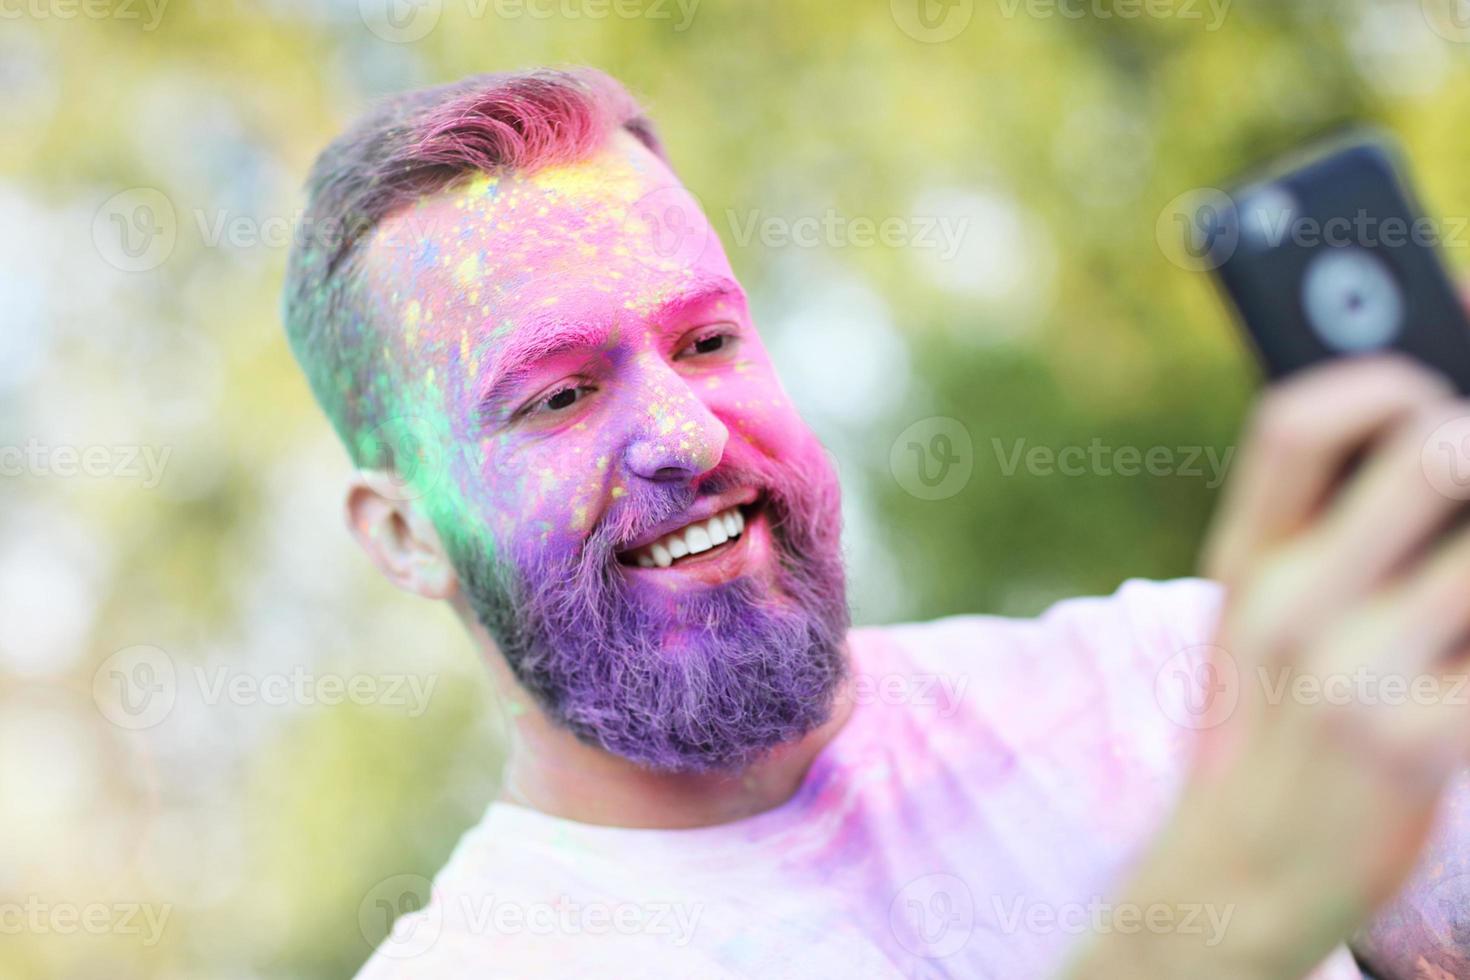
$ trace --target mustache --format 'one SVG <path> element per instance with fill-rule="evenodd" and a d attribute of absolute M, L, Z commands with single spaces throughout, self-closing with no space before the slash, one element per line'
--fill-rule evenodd
<path fill-rule="evenodd" d="M 737 488 L 755 487 L 763 501 L 773 499 L 778 482 L 774 474 L 748 464 L 726 464 L 722 463 L 699 480 L 650 485 L 626 486 L 624 494 L 610 506 L 585 539 L 581 551 L 597 561 L 623 551 L 652 531 L 687 512 L 702 498 L 718 495 Z"/>

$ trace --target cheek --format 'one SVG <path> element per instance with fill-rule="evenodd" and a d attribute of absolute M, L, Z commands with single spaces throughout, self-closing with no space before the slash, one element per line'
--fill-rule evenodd
<path fill-rule="evenodd" d="M 557 433 L 555 437 L 520 446 L 506 445 L 491 454 L 485 467 L 485 481 L 504 532 L 521 545 L 537 551 L 581 543 L 600 517 L 609 495 L 619 496 L 614 455 L 614 440 L 608 431 L 583 422 Z"/>
<path fill-rule="evenodd" d="M 816 442 L 814 435 L 800 416 L 771 369 L 756 362 L 741 362 L 733 372 L 706 383 L 707 404 L 725 419 L 732 432 L 762 455 L 783 459 L 800 457 L 811 451 Z"/>

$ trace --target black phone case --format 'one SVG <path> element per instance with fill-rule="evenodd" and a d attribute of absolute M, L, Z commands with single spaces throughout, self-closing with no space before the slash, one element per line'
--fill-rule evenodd
<path fill-rule="evenodd" d="M 1391 144 L 1379 137 L 1356 138 L 1310 154 L 1307 162 L 1240 185 L 1223 205 L 1217 204 L 1196 216 L 1207 236 L 1207 255 L 1272 379 L 1330 358 L 1392 349 L 1404 352 L 1445 373 L 1461 392 L 1470 393 L 1470 324 L 1440 257 L 1437 246 L 1447 225 L 1426 223 L 1400 173 Z M 1398 326 L 1381 337 L 1391 319 L 1385 311 L 1397 311 Z M 1341 324 L 1358 325 L 1357 333 Z"/>

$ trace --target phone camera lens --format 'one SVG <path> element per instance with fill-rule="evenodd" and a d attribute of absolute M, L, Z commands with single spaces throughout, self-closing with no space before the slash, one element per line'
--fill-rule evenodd
<path fill-rule="evenodd" d="M 1303 280 L 1302 303 L 1308 323 L 1325 345 L 1336 352 L 1349 353 L 1369 351 L 1387 346 L 1399 334 L 1405 317 L 1404 295 L 1385 262 L 1359 247 L 1329 248 L 1311 260 Z"/>

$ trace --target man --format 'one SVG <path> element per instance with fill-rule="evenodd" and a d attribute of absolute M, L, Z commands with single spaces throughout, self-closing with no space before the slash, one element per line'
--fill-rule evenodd
<path fill-rule="evenodd" d="M 1446 681 L 1462 668 L 1470 542 L 1439 533 L 1458 503 L 1434 492 L 1419 459 L 1426 432 L 1466 410 L 1433 375 L 1397 360 L 1362 360 L 1314 372 L 1267 397 L 1206 558 L 1212 581 L 1130 582 L 1111 598 L 1064 601 L 1033 622 L 974 616 L 890 629 L 848 630 L 834 469 L 779 385 L 718 239 L 670 169 L 649 121 L 613 79 L 582 69 L 485 76 L 388 100 L 322 153 L 310 178 L 306 238 L 291 259 L 285 314 L 292 347 L 357 466 L 345 498 L 348 524 L 370 558 L 399 588 L 449 602 L 481 649 L 516 722 L 503 791 L 437 877 L 430 906 L 401 920 L 362 976 L 869 977 L 1359 977 L 1344 940 L 1402 886 L 1427 848 L 1423 871 L 1355 945 L 1386 976 L 1459 968 L 1444 922 L 1464 927 L 1465 824 L 1439 800 L 1470 759 L 1470 713 L 1444 697 L 1393 707 L 1269 695 L 1267 667 L 1318 677 L 1365 669 Z M 1367 450 L 1365 463 L 1339 493 L 1344 463 Z"/>

